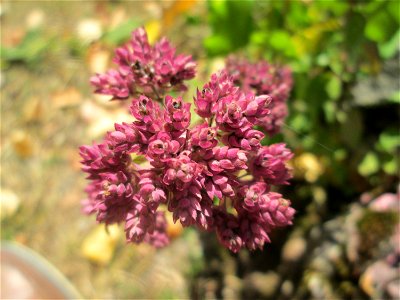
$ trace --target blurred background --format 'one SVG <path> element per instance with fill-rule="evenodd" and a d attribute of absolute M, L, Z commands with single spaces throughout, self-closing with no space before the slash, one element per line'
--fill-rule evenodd
<path fill-rule="evenodd" d="M 33 249 L 61 271 L 84 298 L 147 298 L 180 299 L 184 298 L 273 299 L 400 299 L 399 166 L 400 139 L 399 130 L 399 112 L 400 94 L 399 78 L 400 8 L 398 1 L 143 1 L 110 1 L 77 2 L 59 1 L 2 1 L 0 6 L 1 36 L 1 240 L 19 243 Z M 294 77 L 294 88 L 288 103 L 290 113 L 281 134 L 266 140 L 265 144 L 283 141 L 294 151 L 292 184 L 281 191 L 292 203 L 297 212 L 293 226 L 274 233 L 264 251 L 231 253 L 219 246 L 214 237 L 171 224 L 169 232 L 174 241 L 166 249 L 156 250 L 147 245 L 125 245 L 123 228 L 98 226 L 94 218 L 81 215 L 80 200 L 84 198 L 85 176 L 80 170 L 78 146 L 101 140 L 105 132 L 112 129 L 114 122 L 129 121 L 130 117 L 123 105 L 92 94 L 89 79 L 95 72 L 104 72 L 110 67 L 115 47 L 128 40 L 132 29 L 145 25 L 152 43 L 161 36 L 167 36 L 181 53 L 192 54 L 198 64 L 198 74 L 185 97 L 190 102 L 195 88 L 204 84 L 212 72 L 222 68 L 227 54 L 236 52 L 253 60 L 266 59 L 272 63 L 291 66 Z"/>

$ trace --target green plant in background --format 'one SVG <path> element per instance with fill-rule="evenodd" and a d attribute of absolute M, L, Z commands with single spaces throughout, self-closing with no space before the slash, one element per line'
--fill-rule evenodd
<path fill-rule="evenodd" d="M 9 63 L 18 62 L 25 63 L 32 67 L 36 66 L 42 60 L 46 53 L 54 48 L 54 36 L 45 36 L 42 31 L 38 30 L 32 30 L 27 32 L 23 39 L 17 46 L 11 47 L 5 47 L 1 46 L 0 50 L 1 54 L 1 61 L 2 69 L 7 67 Z"/>
<path fill-rule="evenodd" d="M 208 1 L 209 17 L 212 33 L 204 42 L 208 55 L 214 57 L 239 49 L 249 56 L 255 58 L 262 58 L 290 65 L 294 73 L 295 88 L 289 101 L 290 113 L 286 123 L 285 138 L 299 153 L 308 152 L 313 154 L 325 170 L 319 181 L 323 184 L 336 186 L 349 196 L 374 187 L 385 189 L 393 188 L 399 165 L 398 157 L 400 145 L 398 126 L 399 87 L 397 77 L 399 70 L 397 56 L 399 49 L 399 15 L 400 7 L 397 1 L 250 1 Z"/>

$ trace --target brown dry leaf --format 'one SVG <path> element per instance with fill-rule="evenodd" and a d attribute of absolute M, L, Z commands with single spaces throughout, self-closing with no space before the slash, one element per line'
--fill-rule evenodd
<path fill-rule="evenodd" d="M 116 106 L 116 103 L 121 103 L 117 101 L 110 101 L 112 100 L 112 96 L 111 95 L 95 94 L 94 94 L 92 99 L 97 103 L 95 104 L 99 104 L 103 107 L 106 107 L 111 109 Z"/>
<path fill-rule="evenodd" d="M 27 245 L 28 241 L 28 235 L 27 237 L 26 233 L 19 233 L 15 235 L 14 240 L 16 242 L 23 245 Z"/>
<path fill-rule="evenodd" d="M 91 123 L 88 131 L 90 136 L 94 137 L 92 138 L 97 138 L 103 136 L 107 131 L 114 130 L 114 124 L 117 123 L 127 122 L 132 121 L 132 116 L 125 112 L 120 111 L 116 111 L 118 112 L 105 114 L 103 117 L 99 118 L 94 122 L 92 124 Z"/>
<path fill-rule="evenodd" d="M 100 117 L 104 114 L 105 114 L 105 110 L 98 105 L 89 100 L 85 100 L 82 104 L 80 108 L 81 118 L 82 116 L 83 120 L 89 123 Z"/>
<path fill-rule="evenodd" d="M 72 169 L 77 171 L 81 170 L 81 166 L 82 167 L 80 163 L 81 158 L 77 149 L 68 149 L 67 152 L 67 158 Z"/>
<path fill-rule="evenodd" d="M 3 34 L 2 43 L 4 47 L 15 47 L 19 45 L 22 41 L 24 38 L 26 34 L 26 30 L 21 27 L 17 28 L 13 28 L 13 30 L 8 30 L 7 34 Z"/>
<path fill-rule="evenodd" d="M 112 110 L 110 109 L 105 109 L 96 104 L 91 101 L 85 101 L 81 107 L 81 115 L 84 120 L 89 123 L 88 130 L 88 134 L 90 138 L 96 139 L 102 137 L 106 132 L 114 129 L 114 123 L 128 122 L 133 121 L 132 116 L 127 113 L 125 108 L 121 107 L 118 107 Z"/>
<path fill-rule="evenodd" d="M 107 71 L 109 64 L 111 55 L 109 54 L 111 53 L 97 44 L 93 44 L 88 50 L 87 59 L 88 66 L 91 73 L 104 73 Z"/>
<path fill-rule="evenodd" d="M 23 110 L 23 117 L 25 122 L 39 121 L 44 115 L 44 106 L 42 101 L 37 97 L 31 97 L 25 104 Z"/>
<path fill-rule="evenodd" d="M 32 137 L 26 131 L 20 130 L 16 130 L 18 131 L 14 131 L 11 135 L 11 140 L 13 148 L 18 155 L 23 158 L 25 158 L 29 157 L 33 155 L 35 146 Z"/>
<path fill-rule="evenodd" d="M 59 91 L 53 94 L 52 98 L 52 102 L 56 108 L 62 108 L 70 106 L 74 106 L 80 104 L 82 101 L 82 96 L 80 92 L 75 88 L 71 87 L 72 88 L 67 88 L 61 91 Z"/>
<path fill-rule="evenodd" d="M 109 25 L 108 25 L 110 29 L 114 29 L 115 28 L 124 22 L 127 18 L 127 14 L 125 9 L 121 7 L 120 7 L 113 11 L 110 18 Z"/>

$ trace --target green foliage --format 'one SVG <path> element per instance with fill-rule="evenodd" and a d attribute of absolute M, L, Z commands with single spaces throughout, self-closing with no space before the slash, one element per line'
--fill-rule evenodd
<path fill-rule="evenodd" d="M 344 191 L 355 192 L 362 192 L 367 186 L 371 188 L 388 180 L 385 176 L 392 176 L 398 174 L 400 144 L 400 135 L 393 117 L 388 119 L 375 117 L 379 122 L 371 121 L 371 115 L 365 114 L 367 105 L 381 106 L 384 112 L 393 113 L 396 104 L 400 103 L 400 91 L 392 92 L 392 88 L 388 89 L 388 85 L 399 74 L 398 59 L 400 35 L 399 24 L 400 3 L 396 1 L 375 1 L 208 1 L 211 34 L 204 42 L 208 55 L 212 56 L 235 51 L 239 49 L 253 59 L 263 58 L 275 63 L 288 65 L 293 69 L 295 86 L 289 103 L 290 114 L 283 129 L 284 140 L 299 152 L 310 152 L 325 157 L 328 170 L 323 176 L 325 180 L 334 184 L 339 184 Z M 362 81 L 368 83 L 368 90 L 364 86 L 356 93 L 353 88 Z M 374 82 L 377 74 L 381 75 L 378 87 L 371 87 L 370 82 Z M 363 101 L 364 97 L 369 99 L 376 98 L 373 102 Z M 273 140 L 282 139 L 282 134 Z M 370 176 L 376 176 L 371 181 Z M 389 70 L 386 65 L 392 66 Z"/>
<path fill-rule="evenodd" d="M 208 6 L 210 13 L 209 22 L 212 28 L 213 34 L 205 40 L 205 47 L 209 55 L 216 55 L 225 54 L 244 46 L 249 42 L 250 36 L 253 26 L 252 12 L 253 12 L 254 1 L 250 0 L 242 1 L 234 1 L 223 0 L 219 1 L 208 1 Z"/>
<path fill-rule="evenodd" d="M 121 24 L 115 28 L 108 31 L 103 35 L 102 39 L 107 43 L 111 45 L 119 45 L 127 41 L 130 37 L 132 30 L 132 28 L 136 28 L 140 26 L 140 24 L 137 20 L 131 19 L 129 19 L 129 20 Z"/>
<path fill-rule="evenodd" d="M 373 152 L 368 152 L 365 156 L 361 163 L 359 164 L 358 169 L 359 173 L 364 176 L 368 176 L 373 174 L 377 172 L 379 169 L 379 161 L 377 155 Z"/>
<path fill-rule="evenodd" d="M 39 30 L 36 30 L 27 32 L 23 39 L 17 46 L 13 47 L 5 47 L 1 46 L 0 50 L 2 67 L 3 69 L 7 64 L 15 62 L 20 62 L 25 63 L 29 65 L 33 65 L 39 62 L 46 54 L 50 50 L 53 45 L 54 41 L 54 37 L 47 37 Z"/>

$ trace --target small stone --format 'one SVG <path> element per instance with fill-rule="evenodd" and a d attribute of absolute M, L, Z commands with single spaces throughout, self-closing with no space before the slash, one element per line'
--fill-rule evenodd
<path fill-rule="evenodd" d="M 28 15 L 26 19 L 26 24 L 28 29 L 34 29 L 38 28 L 43 25 L 45 17 L 43 10 L 39 9 L 33 9 Z"/>
<path fill-rule="evenodd" d="M 77 34 L 79 38 L 83 41 L 87 43 L 90 43 L 94 41 L 99 39 L 102 35 L 102 30 L 100 22 L 98 20 L 90 19 L 85 19 L 78 24 L 77 29 Z"/>
<path fill-rule="evenodd" d="M 262 295 L 266 297 L 269 297 L 273 295 L 277 289 L 279 285 L 280 281 L 280 276 L 276 273 L 271 271 L 267 273 L 255 272 L 252 273 L 245 279 L 248 285 L 250 286 Z"/>
<path fill-rule="evenodd" d="M 316 270 L 324 274 L 324 275 L 329 277 L 333 275 L 334 269 L 332 265 L 326 258 L 322 256 L 319 256 L 314 258 L 310 265 L 312 269 Z"/>
<path fill-rule="evenodd" d="M 335 262 L 339 260 L 343 253 L 341 246 L 340 246 L 336 244 L 331 246 L 330 246 L 328 250 L 327 251 L 327 257 L 333 262 Z"/>
<path fill-rule="evenodd" d="M 13 216 L 16 212 L 18 208 L 20 205 L 20 200 L 19 198 L 13 191 L 5 189 L 1 189 L 0 192 L 0 209 L 1 207 L 0 213 L 1 219 L 5 219 L 4 218 Z"/>
<path fill-rule="evenodd" d="M 283 259 L 287 261 L 297 261 L 302 257 L 305 252 L 307 245 L 305 240 L 301 237 L 293 237 L 295 238 L 290 238 L 286 243 L 283 248 L 282 255 Z"/>
<path fill-rule="evenodd" d="M 292 295 L 294 289 L 293 282 L 289 281 L 290 280 L 285 280 L 282 285 L 281 287 L 281 291 L 284 296 L 289 297 Z"/>

